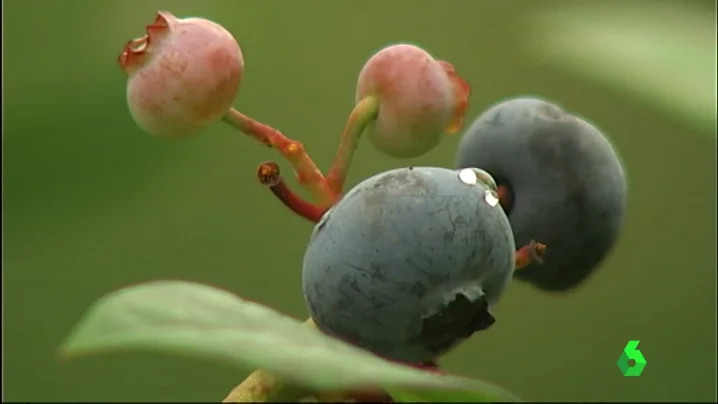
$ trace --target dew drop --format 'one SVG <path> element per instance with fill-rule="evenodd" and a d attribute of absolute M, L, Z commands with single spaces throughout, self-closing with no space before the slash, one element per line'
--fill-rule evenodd
<path fill-rule="evenodd" d="M 476 173 L 473 169 L 463 169 L 459 171 L 458 175 L 461 182 L 468 185 L 476 185 L 478 182 L 478 177 Z"/>
<path fill-rule="evenodd" d="M 487 203 L 492 207 L 497 206 L 499 202 L 499 198 L 496 192 L 492 190 L 486 190 L 484 193 L 484 198 Z"/>

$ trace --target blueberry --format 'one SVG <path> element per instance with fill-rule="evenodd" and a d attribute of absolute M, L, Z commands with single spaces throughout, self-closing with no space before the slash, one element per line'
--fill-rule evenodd
<path fill-rule="evenodd" d="M 493 179 L 485 172 L 474 169 L 458 170 L 430 167 L 415 167 L 391 170 L 366 179 L 351 190 L 317 223 L 309 241 L 303 263 L 303 288 L 306 302 L 313 319 L 320 330 L 392 360 L 413 364 L 432 361 L 475 332 L 489 327 L 495 321 L 490 309 L 497 301 L 511 278 L 515 257 L 515 248 L 509 222 L 499 204 Z"/>
<path fill-rule="evenodd" d="M 626 203 L 627 183 L 621 163 L 611 144 L 599 130 L 580 118 L 563 111 L 559 107 L 541 99 L 527 98 L 516 98 L 494 105 L 478 117 L 464 135 L 457 152 L 457 168 L 480 167 L 488 172 L 497 180 L 503 206 L 508 215 L 517 245 L 522 245 L 535 238 L 548 246 L 542 265 L 535 263 L 515 272 L 515 277 L 528 282 L 541 289 L 551 291 L 569 290 L 583 282 L 609 253 L 621 230 Z"/>

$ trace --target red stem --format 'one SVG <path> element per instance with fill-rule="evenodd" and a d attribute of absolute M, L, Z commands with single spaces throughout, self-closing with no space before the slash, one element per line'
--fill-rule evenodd
<path fill-rule="evenodd" d="M 515 270 L 519 270 L 524 268 L 535 262 L 539 263 L 543 262 L 542 258 L 545 253 L 546 245 L 537 242 L 533 240 L 530 243 L 520 248 L 516 251 L 515 260 Z"/>
<path fill-rule="evenodd" d="M 268 186 L 275 196 L 286 206 L 296 214 L 314 223 L 317 223 L 326 210 L 317 205 L 307 201 L 290 189 L 282 177 L 278 164 L 270 160 L 259 165 L 257 172 L 257 176 L 262 184 Z"/>
<path fill-rule="evenodd" d="M 245 133 L 266 146 L 277 149 L 291 164 L 301 185 L 309 190 L 321 207 L 331 207 L 339 197 L 331 188 L 321 172 L 305 150 L 301 142 L 288 138 L 276 129 L 253 119 L 232 108 L 223 118 L 225 122 Z"/>

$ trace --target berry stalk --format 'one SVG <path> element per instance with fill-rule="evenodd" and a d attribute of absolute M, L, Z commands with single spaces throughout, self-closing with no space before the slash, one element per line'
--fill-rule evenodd
<path fill-rule="evenodd" d="M 282 177 L 279 166 L 276 162 L 271 161 L 267 161 L 260 164 L 257 170 L 257 176 L 261 184 L 267 186 L 272 192 L 282 203 L 296 214 L 308 220 L 313 223 L 317 223 L 326 210 L 326 209 L 307 201 L 292 190 L 291 190 Z"/>
<path fill-rule="evenodd" d="M 314 162 L 306 152 L 301 142 L 289 138 L 273 127 L 259 122 L 243 114 L 232 107 L 223 117 L 224 122 L 238 129 L 266 146 L 276 149 L 291 163 L 300 184 L 307 189 L 318 202 L 320 206 L 327 207 L 331 206 L 338 198 L 337 194 L 332 190 L 323 175 Z"/>
<path fill-rule="evenodd" d="M 313 398 L 321 402 L 346 402 L 358 400 L 362 402 L 394 402 L 389 395 L 379 390 L 348 392 L 330 392 L 318 393 L 302 387 L 290 384 L 286 380 L 261 369 L 253 372 L 241 383 L 234 388 L 222 402 L 227 403 L 262 402 L 297 402 L 304 399 Z M 310 318 L 303 324 L 310 327 L 315 327 L 314 321 Z"/>
<path fill-rule="evenodd" d="M 546 245 L 537 242 L 533 240 L 530 243 L 520 248 L 516 252 L 516 257 L 515 270 L 519 270 L 524 268 L 535 262 L 539 263 L 543 263 L 543 256 L 545 253 Z"/>
<path fill-rule="evenodd" d="M 330 188 L 337 194 L 342 193 L 347 174 L 351 165 L 353 156 L 356 150 L 360 138 L 365 129 L 370 123 L 376 119 L 379 109 L 379 100 L 374 96 L 367 96 L 357 103 L 349 116 L 342 134 L 339 146 L 331 167 L 326 178 Z"/>
<path fill-rule="evenodd" d="M 311 395 L 311 392 L 303 388 L 289 384 L 280 378 L 270 373 L 263 370 L 256 370 L 240 384 L 234 388 L 222 402 L 227 403 L 266 402 L 296 402 L 301 399 Z"/>
<path fill-rule="evenodd" d="M 513 196 L 510 190 L 507 186 L 503 185 L 499 185 L 497 188 L 497 192 L 499 199 L 500 204 L 506 212 L 510 212 L 513 205 Z"/>
<path fill-rule="evenodd" d="M 251 374 L 241 383 L 234 388 L 222 402 L 227 403 L 254 402 L 296 402 L 302 399 L 314 395 L 311 391 L 305 388 L 288 383 L 283 379 L 268 372 L 260 369 L 255 371 Z M 310 327 L 315 327 L 314 321 L 310 318 L 303 325 Z"/>
<path fill-rule="evenodd" d="M 390 403 L 394 402 L 390 395 L 381 389 L 366 389 L 351 391 L 336 391 L 314 392 L 308 389 L 293 385 L 279 377 L 261 369 L 253 372 L 241 383 L 234 388 L 222 402 L 227 403 L 254 402 L 295 402 L 309 398 L 313 398 L 320 402 L 361 402 Z M 414 367 L 438 373 L 444 373 L 435 362 L 427 362 Z M 316 327 L 313 318 L 308 318 L 303 325 L 310 327 Z"/>

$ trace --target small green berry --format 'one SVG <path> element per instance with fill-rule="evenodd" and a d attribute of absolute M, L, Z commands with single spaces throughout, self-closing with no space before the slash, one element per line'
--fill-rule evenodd
<path fill-rule="evenodd" d="M 152 24 L 148 25 L 146 35 L 128 42 L 119 58 L 120 67 L 128 74 L 127 99 L 131 115 L 141 128 L 152 135 L 177 138 L 195 135 L 220 118 L 229 110 L 237 94 L 244 71 L 244 62 L 241 49 L 231 34 L 221 26 L 211 21 L 201 18 L 180 19 L 168 12 L 160 11 Z"/>
<path fill-rule="evenodd" d="M 429 151 L 439 143 L 442 134 L 452 134 L 461 130 L 470 92 L 470 86 L 458 75 L 450 63 L 434 59 L 430 54 L 418 47 L 406 44 L 397 44 L 382 49 L 368 60 L 359 74 L 356 92 L 356 102 L 370 96 L 376 96 L 379 100 L 379 111 L 376 120 L 367 126 L 366 135 L 375 147 L 386 154 L 399 158 L 417 157 Z"/>

